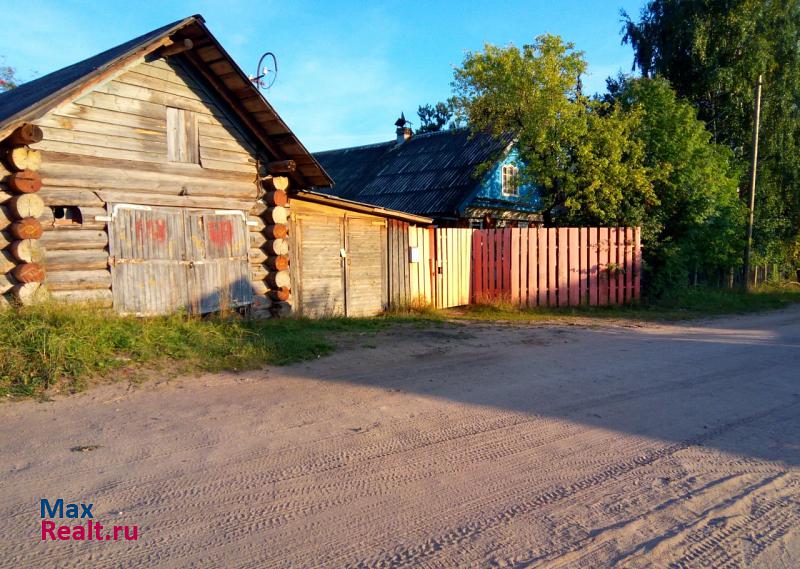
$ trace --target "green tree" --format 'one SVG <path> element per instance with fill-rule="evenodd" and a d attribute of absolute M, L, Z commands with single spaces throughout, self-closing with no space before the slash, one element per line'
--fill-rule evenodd
<path fill-rule="evenodd" d="M 556 36 L 544 35 L 520 49 L 514 46 L 500 47 L 487 44 L 482 52 L 468 53 L 461 66 L 455 70 L 451 103 L 458 118 L 463 120 L 475 130 L 492 132 L 497 137 L 514 136 L 520 160 L 520 182 L 534 184 L 540 189 L 546 223 L 633 223 L 640 220 L 646 204 L 655 200 L 643 162 L 641 144 L 628 136 L 637 120 L 636 113 L 622 113 L 606 104 L 586 98 L 580 91 L 580 77 L 587 67 L 582 54 Z"/>
<path fill-rule="evenodd" d="M 624 41 L 631 44 L 635 53 L 634 63 L 646 77 L 662 76 L 668 79 L 679 95 L 691 101 L 698 110 L 700 119 L 706 122 L 715 142 L 728 145 L 739 165 L 739 186 L 747 196 L 752 125 L 753 83 L 759 74 L 764 74 L 764 90 L 756 212 L 755 241 L 757 257 L 775 262 L 789 262 L 793 245 L 800 236 L 800 110 L 800 0 L 651 0 L 642 10 L 639 20 L 635 21 L 625 14 Z"/>
<path fill-rule="evenodd" d="M 448 104 L 443 102 L 438 102 L 434 105 L 426 104 L 419 107 L 417 113 L 420 120 L 420 126 L 416 132 L 418 133 L 433 132 L 437 132 L 443 129 L 449 123 L 450 128 L 454 127 L 452 110 Z"/>
<path fill-rule="evenodd" d="M 712 277 L 741 263 L 745 207 L 738 197 L 737 185 L 740 173 L 737 169 L 732 152 L 725 146 L 713 143 L 711 135 L 697 116 L 697 109 L 687 101 L 679 98 L 665 79 L 621 79 L 613 82 L 609 91 L 617 105 L 625 112 L 636 112 L 640 118 L 633 136 L 643 144 L 646 165 L 659 205 L 648 209 L 644 226 L 645 252 L 651 274 L 650 291 L 657 294 L 677 285 L 687 283 L 690 274 Z"/>
<path fill-rule="evenodd" d="M 740 261 L 743 210 L 737 194 L 738 173 L 730 149 L 714 143 L 692 104 L 679 98 L 666 80 L 619 78 L 609 83 L 609 92 L 603 99 L 589 99 L 580 92 L 580 77 L 586 67 L 581 53 L 555 36 L 543 36 L 524 48 L 486 46 L 483 52 L 467 54 L 462 66 L 455 71 L 453 106 L 474 129 L 493 132 L 496 136 L 513 136 L 517 143 L 521 180 L 539 187 L 547 224 L 641 225 L 648 276 L 646 283 L 651 294 L 660 294 L 676 286 L 688 285 L 690 273 L 711 275 Z"/>

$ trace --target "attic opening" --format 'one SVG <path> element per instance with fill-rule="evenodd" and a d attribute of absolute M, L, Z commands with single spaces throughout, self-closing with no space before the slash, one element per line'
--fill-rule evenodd
<path fill-rule="evenodd" d="M 51 208 L 53 213 L 54 223 L 56 225 L 64 225 L 83 224 L 82 215 L 78 206 L 52 206 Z"/>

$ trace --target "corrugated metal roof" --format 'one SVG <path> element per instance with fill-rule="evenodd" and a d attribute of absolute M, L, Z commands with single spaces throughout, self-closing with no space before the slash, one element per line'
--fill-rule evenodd
<path fill-rule="evenodd" d="M 511 142 L 511 137 L 498 139 L 486 133 L 474 133 L 465 128 L 415 135 L 399 145 L 396 141 L 315 153 L 315 157 L 334 180 L 335 186 L 328 193 L 344 198 L 411 213 L 437 217 L 455 215 L 460 205 L 472 195 L 479 182 L 476 172 L 478 166 L 489 160 L 498 158 Z"/>

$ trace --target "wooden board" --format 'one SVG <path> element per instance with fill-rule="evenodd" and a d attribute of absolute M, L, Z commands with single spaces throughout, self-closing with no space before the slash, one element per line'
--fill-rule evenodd
<path fill-rule="evenodd" d="M 387 266 L 388 270 L 387 281 L 387 300 L 390 307 L 398 308 L 410 305 L 415 297 L 411 291 L 411 264 L 409 258 L 410 236 L 410 228 L 408 223 L 396 220 L 387 220 Z M 413 243 L 417 244 L 415 231 Z M 415 279 L 418 279 L 418 273 L 415 273 Z"/>
<path fill-rule="evenodd" d="M 110 249 L 114 305 L 118 312 L 142 315 L 163 314 L 182 308 L 197 313 L 205 313 L 252 303 L 251 275 L 248 260 L 249 237 L 243 212 L 223 212 L 129 205 L 112 206 L 114 217 L 110 227 Z M 81 251 L 72 252 L 58 251 L 55 258 L 62 258 L 67 254 L 87 254 Z"/>
<path fill-rule="evenodd" d="M 348 215 L 345 219 L 345 247 L 347 252 L 345 281 L 346 285 L 346 315 L 353 317 L 373 316 L 381 312 L 384 308 L 383 296 L 384 280 L 387 274 L 385 260 L 381 254 L 386 237 L 385 220 L 379 219 L 352 217 Z M 396 275 L 399 281 L 405 278 L 405 273 Z M 398 284 L 398 288 L 406 286 Z"/>
<path fill-rule="evenodd" d="M 437 308 L 445 308 L 469 304 L 471 297 L 472 243 L 473 229 L 455 228 L 435 228 L 434 232 L 435 250 L 435 266 L 434 277 L 435 301 Z"/>
<path fill-rule="evenodd" d="M 408 230 L 409 234 L 409 248 L 416 248 L 418 256 L 418 261 L 409 261 L 410 287 L 410 303 L 417 306 L 433 305 L 433 301 L 431 285 L 431 276 L 430 269 L 431 259 L 430 242 L 428 236 L 428 229 L 423 227 L 409 226 Z"/>
<path fill-rule="evenodd" d="M 250 283 L 251 278 L 248 260 L 249 238 L 243 212 L 224 212 L 184 210 L 187 256 L 189 260 L 188 285 L 189 289 L 189 301 L 193 312 L 202 314 L 247 305 L 253 303 L 253 292 Z"/>
<path fill-rule="evenodd" d="M 471 241 L 473 250 L 469 256 L 472 260 L 472 302 L 478 303 L 493 298 L 507 298 L 520 307 L 569 306 L 588 304 L 629 302 L 636 299 L 639 291 L 641 272 L 641 245 L 637 239 L 639 228 L 568 228 L 530 229 L 504 228 L 506 229 L 474 230 Z"/>
<path fill-rule="evenodd" d="M 297 249 L 297 255 L 291 265 L 297 269 L 295 288 L 297 296 L 297 311 L 304 316 L 318 318 L 345 314 L 345 297 L 343 263 L 339 250 L 344 249 L 343 220 L 340 216 L 315 214 L 295 216 L 293 240 Z"/>
<path fill-rule="evenodd" d="M 112 279 L 113 303 L 116 310 L 124 314 L 151 315 L 168 313 L 180 309 L 189 309 L 188 265 L 185 261 L 185 234 L 183 212 L 177 209 L 163 208 L 149 208 L 145 209 L 118 206 L 114 220 L 110 225 L 110 253 L 116 261 L 111 265 Z"/>

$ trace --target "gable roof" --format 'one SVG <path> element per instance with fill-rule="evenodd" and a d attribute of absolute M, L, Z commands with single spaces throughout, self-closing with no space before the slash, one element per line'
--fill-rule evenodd
<path fill-rule="evenodd" d="M 284 122 L 273 108 L 206 27 L 202 16 L 194 15 L 159 28 L 94 56 L 31 81 L 0 95 L 0 140 L 24 122 L 36 120 L 60 104 L 71 101 L 130 65 L 151 54 L 161 47 L 189 39 L 194 43 L 192 49 L 182 54 L 191 67 L 197 70 L 220 96 L 227 102 L 266 150 L 272 160 L 295 160 L 298 169 L 290 175 L 300 188 L 332 186 L 332 180 Z"/>
<path fill-rule="evenodd" d="M 464 202 L 473 196 L 481 180 L 475 175 L 478 166 L 490 160 L 499 158 L 512 142 L 511 136 L 498 139 L 487 133 L 475 133 L 465 128 L 416 135 L 399 144 L 395 141 L 316 153 L 315 156 L 334 180 L 336 185 L 329 193 L 343 198 L 416 214 L 437 217 L 455 216 Z"/>

